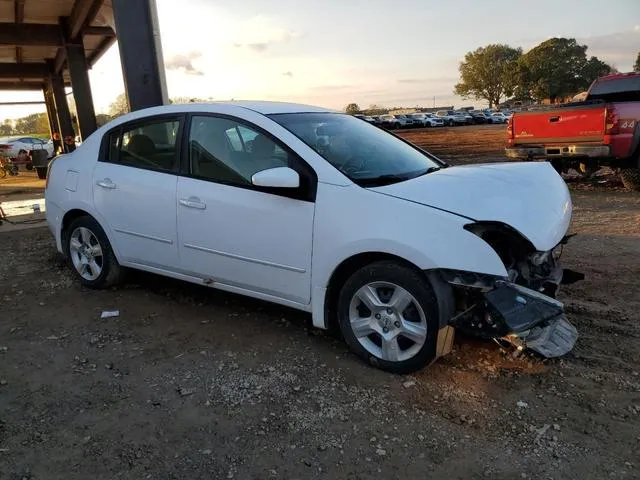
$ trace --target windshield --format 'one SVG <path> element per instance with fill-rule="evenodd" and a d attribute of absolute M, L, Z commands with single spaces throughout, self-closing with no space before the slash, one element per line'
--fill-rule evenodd
<path fill-rule="evenodd" d="M 406 180 L 428 173 L 445 166 L 434 158 L 387 132 L 366 122 L 360 121 L 348 115 L 331 113 L 296 113 L 294 114 L 273 114 L 269 117 L 297 136 L 332 165 L 343 173 L 355 183 L 362 186 L 372 186 L 388 184 Z"/>

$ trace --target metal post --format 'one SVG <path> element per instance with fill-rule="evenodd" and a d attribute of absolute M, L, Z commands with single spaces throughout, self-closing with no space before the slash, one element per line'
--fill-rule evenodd
<path fill-rule="evenodd" d="M 51 91 L 44 87 L 43 90 L 49 123 L 50 130 L 50 134 L 54 145 L 54 152 L 57 153 L 62 145 L 60 139 L 59 128 L 58 124 L 57 115 Z"/>
<path fill-rule="evenodd" d="M 57 112 L 58 124 L 60 128 L 60 134 L 63 147 L 65 152 L 68 153 L 76 149 L 74 141 L 75 137 L 71 116 L 66 97 L 63 76 L 50 73 L 48 80 L 48 86 L 52 92 L 55 108 Z"/>
<path fill-rule="evenodd" d="M 79 128 L 83 140 L 96 130 L 97 126 L 88 73 L 88 66 L 86 60 L 84 48 L 82 45 L 67 44 L 65 47 L 66 51 L 68 65 L 76 108 Z"/>
<path fill-rule="evenodd" d="M 133 2 L 129 0 L 112 0 L 115 30 L 117 35 L 126 93 L 131 111 L 168 103 L 164 70 L 156 10 L 155 0 L 140 0 Z"/>

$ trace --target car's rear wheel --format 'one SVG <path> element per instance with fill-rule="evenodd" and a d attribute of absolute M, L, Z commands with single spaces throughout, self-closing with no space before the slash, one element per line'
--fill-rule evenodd
<path fill-rule="evenodd" d="M 74 220 L 63 235 L 64 252 L 78 280 L 87 287 L 97 289 L 109 287 L 119 282 L 122 278 L 123 270 L 116 259 L 107 236 L 96 220 L 89 216 L 83 216 Z"/>
<path fill-rule="evenodd" d="M 355 272 L 345 283 L 340 293 L 338 301 L 338 318 L 341 331 L 347 343 L 356 354 L 373 365 L 392 373 L 408 373 L 419 369 L 432 362 L 436 357 L 436 349 L 438 325 L 438 302 L 433 289 L 427 278 L 420 272 L 396 262 L 384 261 L 368 265 Z"/>
<path fill-rule="evenodd" d="M 452 127 L 454 126 L 454 122 L 453 120 L 449 120 L 448 125 L 450 126 L 448 127 Z"/>

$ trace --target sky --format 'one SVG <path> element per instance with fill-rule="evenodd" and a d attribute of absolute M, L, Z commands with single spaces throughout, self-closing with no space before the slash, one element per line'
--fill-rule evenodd
<path fill-rule="evenodd" d="M 352 101 L 364 107 L 374 103 L 389 106 L 417 106 L 449 105 L 460 106 L 483 104 L 455 96 L 452 89 L 458 80 L 458 67 L 466 52 L 491 43 L 504 43 L 527 50 L 550 37 L 571 37 L 588 46 L 587 55 L 595 55 L 622 71 L 630 71 L 640 46 L 640 0 L 538 0 L 534 2 L 518 0 L 324 0 L 317 2 L 297 0 L 156 0 L 157 4 L 169 96 L 211 98 L 215 100 L 246 99 L 293 101 L 340 109 Z M 89 72 L 96 112 L 106 113 L 110 104 L 124 89 L 117 45 L 113 46 Z M 30 106 L 12 107 L 0 106 L 0 119 L 21 117 L 45 108 Z M 0 100 L 41 100 L 41 94 L 30 92 L 0 92 Z"/>

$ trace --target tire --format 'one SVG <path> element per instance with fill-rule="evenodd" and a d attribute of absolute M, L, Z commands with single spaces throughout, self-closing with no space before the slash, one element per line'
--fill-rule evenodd
<path fill-rule="evenodd" d="M 449 127 L 453 127 L 454 126 L 454 122 L 453 120 L 449 120 L 448 125 Z"/>
<path fill-rule="evenodd" d="M 552 159 L 554 160 L 550 160 L 550 162 L 552 166 L 560 176 L 563 173 L 565 169 L 563 163 L 561 159 Z"/>
<path fill-rule="evenodd" d="M 640 168 L 628 168 L 620 170 L 620 177 L 623 184 L 626 189 L 633 191 L 640 191 Z"/>
<path fill-rule="evenodd" d="M 27 171 L 32 171 L 34 167 L 33 168 L 33 164 L 29 163 L 28 163 L 24 165 L 26 166 L 25 167 Z"/>
<path fill-rule="evenodd" d="M 95 219 L 89 216 L 83 216 L 74 220 L 68 228 L 63 233 L 63 247 L 65 256 L 75 275 L 82 285 L 94 289 L 103 289 L 119 283 L 123 277 L 124 271 L 117 261 L 107 237 L 102 228 Z M 90 258 L 99 269 L 90 264 L 86 265 L 85 274 L 81 274 L 79 265 L 89 258 L 86 252 L 88 245 L 94 249 L 90 254 Z M 79 249 L 77 240 L 82 244 L 80 248 L 84 248 L 85 254 Z M 100 254 L 97 253 L 96 245 L 99 245 Z"/>
<path fill-rule="evenodd" d="M 344 339 L 355 354 L 375 367 L 392 373 L 405 374 L 421 369 L 435 360 L 439 319 L 438 299 L 429 280 L 420 272 L 396 262 L 390 261 L 381 261 L 366 266 L 355 272 L 344 284 L 339 294 L 337 309 L 339 326 Z M 390 305 L 394 294 L 403 299 L 406 306 L 399 312 L 383 305 Z M 378 305 L 369 309 L 361 298 L 368 299 L 368 305 Z M 355 332 L 354 325 L 360 326 Z M 415 337 L 410 339 L 405 333 Z"/>
<path fill-rule="evenodd" d="M 48 167 L 35 167 L 36 169 L 37 175 L 39 179 L 46 179 L 47 177 L 47 173 Z"/>

